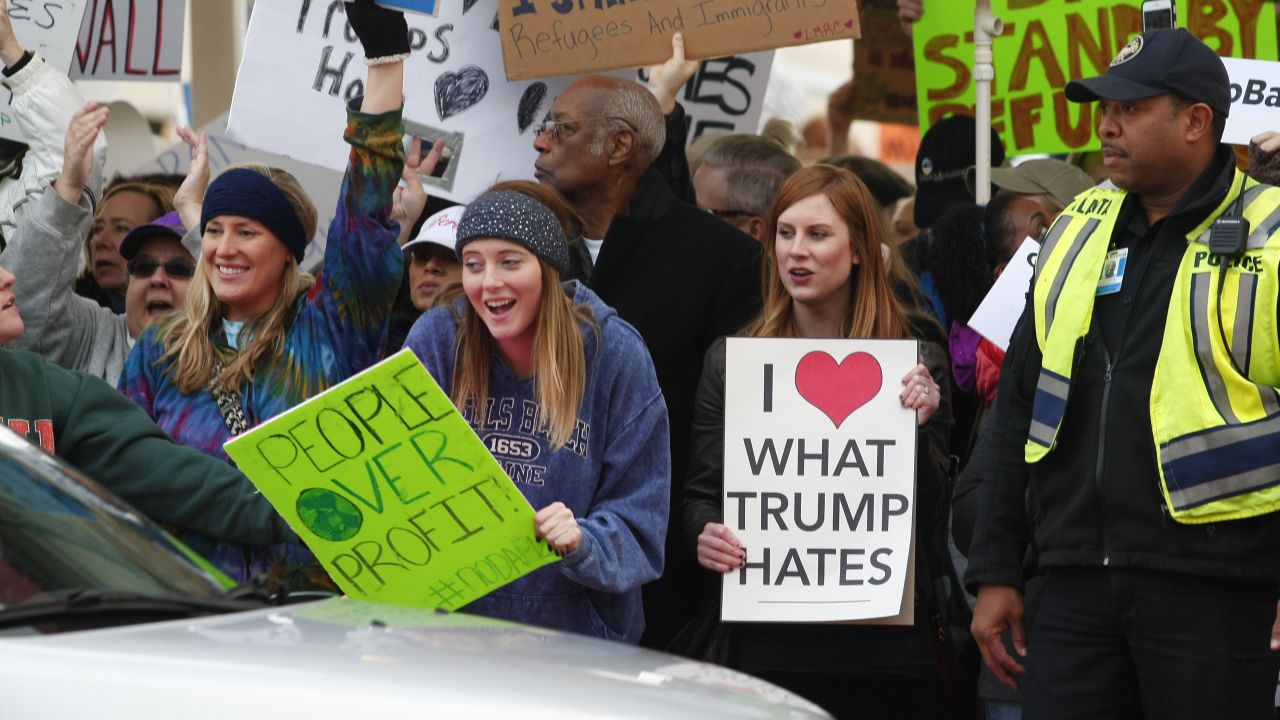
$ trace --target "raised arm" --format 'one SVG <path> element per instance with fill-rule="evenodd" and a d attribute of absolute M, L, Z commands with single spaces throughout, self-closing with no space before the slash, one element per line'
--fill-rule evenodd
<path fill-rule="evenodd" d="M 86 371 L 114 384 L 120 372 L 127 342 L 122 332 L 123 319 L 92 301 L 75 294 L 73 288 L 79 264 L 80 247 L 92 218 L 85 187 L 95 162 L 95 143 L 107 118 L 108 109 L 93 102 L 75 114 L 65 138 L 65 164 L 52 188 L 41 193 L 18 223 L 0 260 L 20 279 L 15 289 L 27 329 L 16 346 L 36 353 L 65 368 Z"/>
<path fill-rule="evenodd" d="M 0 183 L 0 233 L 7 240 L 16 228 L 17 220 L 37 194 L 43 191 L 59 173 L 63 164 L 63 141 L 73 117 L 86 102 L 64 72 L 51 66 L 36 53 L 27 52 L 18 41 L 11 24 L 6 0 L 0 0 L 0 59 L 6 65 L 0 82 L 13 93 L 11 103 L 15 120 L 29 148 L 24 157 L 21 172 L 17 178 Z M 106 157 L 106 138 L 100 135 L 95 139 L 91 171 L 85 182 L 91 212 L 101 195 L 103 178 L 101 173 Z"/>
<path fill-rule="evenodd" d="M 371 1 L 346 4 L 348 17 L 364 45 L 370 67 L 365 97 L 351 102 L 344 138 L 352 148 L 334 219 L 328 230 L 320 287 L 313 290 L 307 313 L 320 313 L 331 337 L 342 344 L 337 353 L 347 373 L 357 372 L 379 359 L 392 306 L 403 272 L 403 255 L 397 243 L 399 226 L 391 217 L 392 197 L 404 168 L 403 125 L 401 118 L 403 63 L 408 51 L 407 27 L 400 13 L 377 7 Z"/>

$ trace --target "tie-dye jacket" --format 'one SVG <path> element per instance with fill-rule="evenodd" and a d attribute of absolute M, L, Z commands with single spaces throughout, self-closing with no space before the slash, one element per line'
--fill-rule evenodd
<path fill-rule="evenodd" d="M 257 367 L 253 381 L 241 388 L 241 406 L 251 427 L 274 416 L 379 361 L 392 305 L 403 271 L 403 255 L 397 243 L 398 225 L 390 216 L 392 194 L 401 176 L 404 160 L 401 110 L 369 116 L 349 108 L 345 139 L 352 148 L 335 216 L 329 227 L 322 271 L 313 286 L 298 297 L 283 354 Z M 174 440 L 224 460 L 228 459 L 221 445 L 229 438 L 226 424 L 210 391 L 183 393 L 170 381 L 170 360 L 161 360 L 164 323 L 154 323 L 140 335 L 121 374 L 120 389 L 143 407 Z M 248 547 L 214 543 L 194 537 L 183 538 L 238 580 L 266 572 L 292 589 L 328 585 L 328 578 L 306 549 L 296 546 Z M 234 354 L 219 326 L 212 339 L 225 360 Z"/>

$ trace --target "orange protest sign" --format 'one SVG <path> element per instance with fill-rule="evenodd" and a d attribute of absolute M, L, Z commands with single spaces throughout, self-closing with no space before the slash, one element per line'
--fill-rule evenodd
<path fill-rule="evenodd" d="M 860 36 L 859 14 L 853 0 L 648 0 L 641 2 L 621 0 L 500 0 L 499 21 L 506 76 L 511 80 L 593 72 L 658 64 L 671 56 L 671 35 L 683 32 L 687 57 L 696 59 L 720 57 L 745 52 Z"/>

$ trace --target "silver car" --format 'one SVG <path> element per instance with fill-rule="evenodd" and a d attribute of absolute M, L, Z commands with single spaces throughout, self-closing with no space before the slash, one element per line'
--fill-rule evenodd
<path fill-rule="evenodd" d="M 296 604 L 226 589 L 214 571 L 151 522 L 100 487 L 5 429 L 0 432 L 0 714 L 5 720 L 92 717 L 98 720 L 367 717 L 372 718 L 658 718 L 665 720 L 692 718 L 828 718 L 820 708 L 780 688 L 722 667 L 606 641 L 458 613 L 444 614 L 338 598 Z"/>

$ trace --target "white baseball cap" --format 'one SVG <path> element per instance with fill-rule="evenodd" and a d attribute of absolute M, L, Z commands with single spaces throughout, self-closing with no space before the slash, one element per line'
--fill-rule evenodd
<path fill-rule="evenodd" d="M 406 251 L 415 246 L 427 243 L 433 243 L 454 251 L 456 247 L 458 224 L 466 208 L 466 205 L 457 205 L 445 209 L 430 216 L 423 224 L 417 236 L 405 244 L 402 249 Z"/>

